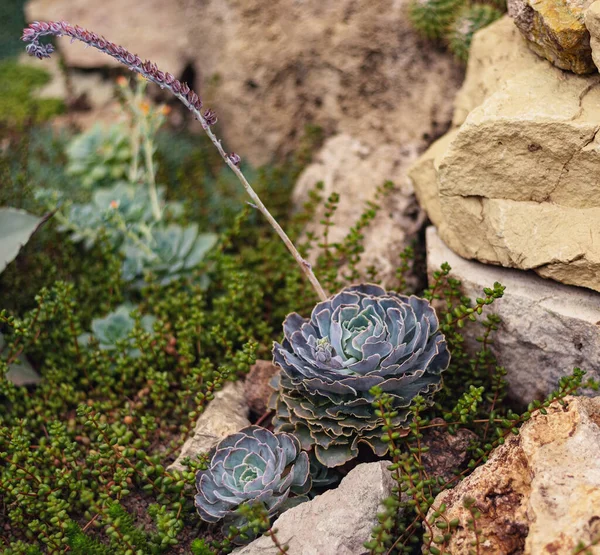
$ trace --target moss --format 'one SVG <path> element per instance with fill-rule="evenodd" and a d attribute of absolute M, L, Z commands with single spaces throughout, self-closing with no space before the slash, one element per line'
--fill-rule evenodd
<path fill-rule="evenodd" d="M 52 116 L 64 112 L 64 103 L 59 99 L 47 98 L 41 99 L 34 96 L 34 91 L 42 87 L 50 81 L 50 76 L 46 71 L 27 65 L 23 65 L 11 60 L 0 62 L 0 123 L 12 127 L 21 127 L 27 122 L 38 123 L 49 120 Z"/>

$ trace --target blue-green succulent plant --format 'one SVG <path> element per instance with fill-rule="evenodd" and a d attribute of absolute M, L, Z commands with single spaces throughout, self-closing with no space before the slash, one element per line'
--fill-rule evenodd
<path fill-rule="evenodd" d="M 302 451 L 299 441 L 293 436 L 285 433 L 275 434 L 266 429 L 256 426 L 249 426 L 225 438 L 212 450 L 209 469 L 198 472 L 196 476 L 197 493 L 195 497 L 195 504 L 201 519 L 212 524 L 224 519 L 225 526 L 232 522 L 239 521 L 239 515 L 236 511 L 243 504 L 262 504 L 271 518 L 288 508 L 306 500 L 305 494 L 311 489 L 310 467 L 308 455 Z"/>
<path fill-rule="evenodd" d="M 449 366 L 450 355 L 435 312 L 428 301 L 414 296 L 408 297 L 389 292 L 376 285 L 360 285 L 347 288 L 327 300 L 316 305 L 309 320 L 293 312 L 284 321 L 284 341 L 274 345 L 274 362 L 283 370 L 273 383 L 277 390 L 271 400 L 271 407 L 277 411 L 274 420 L 275 431 L 291 432 L 299 438 L 304 449 L 314 448 L 317 459 L 328 468 L 338 466 L 357 456 L 360 442 L 368 445 L 380 456 L 386 453 L 387 445 L 379 440 L 382 422 L 372 406 L 375 397 L 370 391 L 375 385 L 391 396 L 396 414 L 392 420 L 397 427 L 405 426 L 409 406 L 415 396 L 421 395 L 428 399 L 441 387 L 441 372 Z"/>
<path fill-rule="evenodd" d="M 150 272 L 155 275 L 161 285 L 165 285 L 176 279 L 189 275 L 202 261 L 209 250 L 216 244 L 217 236 L 211 233 L 199 233 L 198 226 L 194 224 L 184 227 L 174 224 L 152 228 L 149 237 L 141 241 L 134 241 L 126 240 L 123 251 L 125 255 L 122 274 L 124 280 L 140 287 L 144 285 L 143 277 L 146 272 Z"/>
<path fill-rule="evenodd" d="M 102 318 L 94 319 L 91 325 L 91 333 L 87 333 L 81 334 L 78 338 L 78 343 L 85 347 L 91 346 L 90 340 L 93 336 L 97 343 L 98 348 L 103 351 L 116 351 L 122 346 L 127 346 L 127 355 L 134 358 L 139 357 L 141 353 L 134 345 L 134 340 L 131 335 L 135 327 L 135 320 L 130 314 L 135 308 L 128 304 L 124 304 Z M 153 325 L 156 320 L 154 316 L 146 315 L 141 318 L 140 324 L 143 330 L 149 333 L 153 331 Z"/>
<path fill-rule="evenodd" d="M 129 138 L 125 127 L 121 125 L 115 125 L 105 128 L 97 124 L 90 129 L 74 138 L 68 146 L 66 152 L 68 157 L 67 174 L 79 178 L 82 186 L 88 189 L 107 185 L 126 178 L 129 168 L 132 156 Z"/>

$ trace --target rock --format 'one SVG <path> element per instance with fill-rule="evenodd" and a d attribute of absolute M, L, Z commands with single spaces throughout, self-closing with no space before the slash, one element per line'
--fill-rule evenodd
<path fill-rule="evenodd" d="M 185 442 L 179 455 L 174 463 L 169 466 L 169 470 L 185 470 L 182 461 L 185 457 L 193 458 L 201 453 L 209 451 L 213 447 L 221 440 L 227 436 L 249 425 L 248 414 L 248 409 L 244 393 L 244 382 L 228 383 L 221 390 L 216 393 L 206 409 L 200 416 L 197 422 L 192 436 Z"/>
<path fill-rule="evenodd" d="M 535 271 L 541 275 L 561 282 L 600 290 L 600 228 L 597 224 L 600 213 L 600 182 L 596 177 L 600 168 L 600 140 L 595 136 L 600 128 L 600 80 L 599 76 L 583 77 L 563 72 L 547 64 L 537 64 L 515 74 L 513 63 L 504 66 L 513 75 L 505 75 L 503 84 L 480 105 L 474 108 L 459 129 L 435 143 L 408 172 L 423 207 L 439 229 L 442 239 L 459 255 L 488 263 Z M 484 29 L 473 46 L 482 45 L 481 35 Z M 500 83 L 503 79 L 497 75 L 491 82 Z M 491 31 L 498 37 L 498 27 Z M 475 47 L 472 55 L 479 58 Z"/>
<path fill-rule="evenodd" d="M 184 11 L 172 7 L 161 0 L 105 0 L 99 3 L 91 3 L 87 0 L 29 0 L 25 7 L 26 21 L 65 20 L 97 33 L 137 54 L 144 59 L 150 59 L 165 71 L 169 71 L 179 78 L 184 69 L 192 60 L 192 53 L 185 31 L 187 19 Z M 64 38 L 57 41 L 67 67 L 88 68 L 117 67 L 118 63 L 108 56 L 78 42 L 70 46 Z"/>
<path fill-rule="evenodd" d="M 580 74 L 595 72 L 596 68 L 592 59 L 592 53 L 590 45 L 590 35 L 584 23 L 585 10 L 592 0 L 507 0 L 508 12 L 534 52 L 560 68 Z"/>
<path fill-rule="evenodd" d="M 462 468 L 467 463 L 471 456 L 467 451 L 469 445 L 472 441 L 477 439 L 477 435 L 473 431 L 463 428 L 457 430 L 455 434 L 450 434 L 447 430 L 435 428 L 425 433 L 420 445 L 428 448 L 427 452 L 421 453 L 421 460 L 425 470 L 430 476 L 440 476 L 447 480 L 451 479 L 454 475 L 454 470 Z M 440 418 L 436 418 L 431 421 L 431 424 L 444 424 L 444 420 Z"/>
<path fill-rule="evenodd" d="M 337 488 L 326 492 L 311 500 L 286 511 L 273 523 L 279 542 L 289 545 L 289 555 L 361 555 L 367 552 L 362 543 L 370 539 L 371 528 L 377 523 L 377 513 L 381 511 L 380 503 L 390 495 L 394 482 L 387 468 L 389 462 L 362 463 L 348 473 Z M 278 552 L 270 538 L 263 536 L 250 544 L 233 552 L 237 555 L 274 555 Z"/>
<path fill-rule="evenodd" d="M 500 365 L 506 367 L 510 396 L 523 405 L 535 399 L 542 399 L 555 389 L 561 377 L 571 373 L 575 366 L 587 370 L 590 377 L 600 380 L 600 294 L 544 280 L 532 273 L 496 267 L 462 259 L 451 251 L 440 239 L 434 227 L 428 227 L 427 232 L 427 265 L 429 274 L 439 269 L 443 262 L 448 262 L 452 268 L 451 275 L 461 281 L 464 293 L 472 299 L 481 296 L 484 287 L 490 287 L 496 280 L 506 287 L 504 297 L 496 301 L 490 309 L 503 319 L 500 328 L 495 334 L 493 350 Z M 469 337 L 481 336 L 481 328 L 467 326 L 464 333 Z"/>
<path fill-rule="evenodd" d="M 244 390 L 246 402 L 251 411 L 260 417 L 267 409 L 268 401 L 274 390 L 269 384 L 274 375 L 281 370 L 270 361 L 264 360 L 257 360 L 250 370 L 245 380 L 245 390 Z"/>
<path fill-rule="evenodd" d="M 590 44 L 592 52 L 592 58 L 596 67 L 600 67 L 600 1 L 593 1 L 585 13 L 585 24 L 590 34 Z"/>
<path fill-rule="evenodd" d="M 475 524 L 481 532 L 479 553 L 521 553 L 528 555 L 570 554 L 575 552 L 578 542 L 588 545 L 600 536 L 600 398 L 568 397 L 565 408 L 557 403 L 550 406 L 547 417 L 538 412 L 521 428 L 519 436 L 509 436 L 504 444 L 494 451 L 487 462 L 451 490 L 439 494 L 427 519 L 434 522 L 431 512 L 445 502 L 447 508 L 444 517 L 449 520 L 459 519 L 460 524 L 443 551 L 457 555 L 474 553 L 474 533 L 467 524 L 471 516 L 463 504 L 468 497 L 474 500 L 474 505 L 481 513 Z M 434 526 L 434 535 L 445 533 Z M 590 547 L 590 553 L 599 553 L 598 548 Z"/>
<path fill-rule="evenodd" d="M 379 145 L 423 145 L 426 140 L 442 132 L 451 116 L 451 102 L 462 77 L 462 69 L 450 54 L 442 52 L 416 34 L 406 16 L 407 0 L 376 0 L 371 2 L 306 0 L 302 2 L 265 2 L 261 0 L 181 0 L 188 20 L 186 27 L 193 52 L 202 70 L 202 90 L 207 105 L 217 108 L 225 138 L 233 150 L 254 163 L 264 163 L 276 155 L 285 154 L 294 150 L 306 124 L 313 123 L 322 127 L 327 135 L 348 134 L 374 149 Z"/>
<path fill-rule="evenodd" d="M 510 17 L 504 17 L 474 34 L 470 51 L 466 76 L 461 88 L 455 97 L 453 125 L 460 126 L 465 120 L 471 111 L 482 104 L 485 100 L 503 86 L 509 77 L 517 73 L 541 66 L 547 67 L 548 63 L 531 51 Z"/>
<path fill-rule="evenodd" d="M 424 215 L 415 200 L 412 187 L 406 180 L 406 171 L 411 162 L 417 158 L 417 145 L 400 149 L 396 145 L 386 144 L 370 146 L 353 137 L 343 134 L 327 140 L 311 165 L 306 168 L 299 178 L 293 193 L 294 205 L 300 207 L 308 199 L 308 195 L 318 181 L 322 181 L 324 185 L 321 195 L 326 200 L 333 191 L 339 193 L 340 200 L 332 221 L 334 225 L 329 230 L 329 243 L 341 242 L 356 223 L 367 207 L 367 202 L 374 200 L 376 190 L 387 181 L 393 181 L 398 187 L 380 205 L 381 209 L 377 217 L 365 231 L 364 251 L 358 269 L 364 273 L 367 267 L 374 266 L 378 271 L 378 277 L 384 284 L 393 285 L 396 270 L 400 263 L 400 255 L 407 244 L 414 240 L 424 221 Z M 326 211 L 322 202 L 307 230 L 321 236 L 325 227 L 320 223 Z M 310 262 L 314 262 L 319 251 L 315 248 Z M 346 268 L 341 268 L 341 274 L 346 273 Z"/>

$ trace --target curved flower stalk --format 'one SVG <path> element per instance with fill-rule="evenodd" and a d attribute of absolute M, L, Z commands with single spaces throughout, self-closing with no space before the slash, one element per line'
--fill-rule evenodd
<path fill-rule="evenodd" d="M 309 321 L 294 313 L 289 315 L 283 324 L 285 338 L 281 344 L 275 343 L 273 353 L 275 363 L 283 369 L 274 384 L 279 391 L 273 395 L 270 405 L 276 410 L 275 431 L 293 432 L 301 441 L 304 449 L 314 448 L 317 459 L 328 468 L 338 466 L 357 456 L 359 443 L 366 443 L 379 457 L 387 453 L 387 445 L 379 440 L 382 422 L 372 405 L 374 397 L 370 391 L 375 385 L 391 396 L 396 414 L 393 420 L 395 428 L 405 425 L 410 404 L 417 394 L 429 399 L 441 386 L 441 372 L 449 366 L 450 356 L 434 310 L 427 300 L 413 296 L 408 297 L 389 292 L 376 285 L 361 285 L 347 288 L 329 299 L 316 305 Z"/>
<path fill-rule="evenodd" d="M 302 257 L 285 232 L 270 213 L 246 179 L 239 167 L 240 158 L 236 153 L 227 154 L 210 128 L 217 122 L 217 115 L 209 109 L 202 113 L 201 109 L 203 105 L 199 96 L 185 83 L 180 82 L 170 73 L 161 71 L 155 64 L 148 60 L 142 61 L 140 57 L 94 33 L 63 21 L 64 22 L 34 22 L 24 29 L 22 40 L 28 43 L 26 50 L 29 54 L 40 59 L 48 58 L 54 50 L 52 44 L 41 44 L 40 39 L 45 36 L 68 36 L 75 40 L 81 41 L 112 57 L 120 63 L 163 88 L 168 90 L 186 106 L 200 122 L 205 132 L 213 143 L 225 162 L 237 176 L 251 198 L 253 203 L 261 212 L 282 240 L 305 274 L 321 300 L 325 300 L 327 296 L 307 261 Z"/>
<path fill-rule="evenodd" d="M 270 517 L 307 499 L 304 495 L 310 490 L 311 484 L 309 459 L 307 453 L 301 451 L 300 443 L 295 437 L 288 434 L 274 434 L 268 430 L 257 426 L 249 426 L 225 438 L 212 450 L 210 466 L 207 470 L 199 471 L 196 476 L 197 493 L 195 497 L 195 504 L 201 518 L 206 522 L 215 523 L 225 518 L 225 527 L 240 517 L 237 510 L 241 505 L 263 504 Z"/>

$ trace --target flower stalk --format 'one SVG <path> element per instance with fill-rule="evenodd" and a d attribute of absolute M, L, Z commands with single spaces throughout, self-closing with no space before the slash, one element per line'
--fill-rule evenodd
<path fill-rule="evenodd" d="M 161 71 L 154 63 L 148 60 L 144 61 L 136 55 L 96 34 L 78 26 L 63 22 L 34 22 L 24 29 L 22 40 L 28 43 L 26 49 L 27 53 L 40 59 L 49 58 L 55 48 L 50 44 L 40 44 L 40 38 L 46 36 L 69 36 L 73 40 L 78 40 L 110 56 L 133 71 L 153 82 L 163 89 L 168 89 L 189 110 L 200 123 L 203 129 L 225 162 L 234 173 L 243 186 L 257 208 L 264 216 L 282 240 L 323 302 L 328 296 L 319 282 L 310 265 L 300 254 L 288 236 L 268 210 L 247 180 L 239 167 L 240 157 L 235 154 L 228 155 L 210 127 L 217 122 L 216 114 L 210 109 L 202 113 L 202 100 L 186 83 L 179 82 L 171 73 Z"/>

